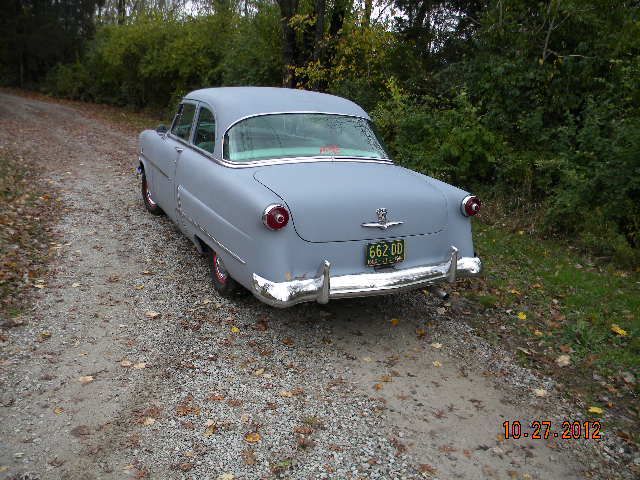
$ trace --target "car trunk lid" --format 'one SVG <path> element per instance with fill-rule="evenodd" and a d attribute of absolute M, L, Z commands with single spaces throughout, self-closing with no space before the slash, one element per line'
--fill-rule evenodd
<path fill-rule="evenodd" d="M 261 168 L 254 173 L 254 178 L 282 198 L 290 211 L 295 230 L 302 239 L 311 242 L 326 242 L 377 239 L 436 233 L 444 229 L 447 222 L 446 199 L 437 187 L 429 182 L 426 178 L 411 171 L 394 165 L 358 162 L 312 162 L 275 165 Z M 403 222 L 385 229 L 374 227 L 362 227 L 363 223 L 379 223 L 377 209 L 386 208 L 386 222 Z"/>

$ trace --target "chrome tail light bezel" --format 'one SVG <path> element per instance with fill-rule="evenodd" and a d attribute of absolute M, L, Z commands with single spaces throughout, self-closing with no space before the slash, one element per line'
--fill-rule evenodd
<path fill-rule="evenodd" d="M 290 219 L 290 214 L 288 210 L 284 205 L 278 204 L 271 204 L 265 208 L 262 215 L 262 221 L 266 228 L 273 231 L 277 231 L 285 227 L 288 223 Z M 277 222 L 280 226 L 271 225 L 269 220 L 271 213 L 276 209 L 282 210 L 284 217 L 283 222 Z"/>
<path fill-rule="evenodd" d="M 482 203 L 478 197 L 474 195 L 468 195 L 462 200 L 460 208 L 461 212 L 464 216 L 469 217 L 474 216 L 478 214 L 481 208 Z"/>

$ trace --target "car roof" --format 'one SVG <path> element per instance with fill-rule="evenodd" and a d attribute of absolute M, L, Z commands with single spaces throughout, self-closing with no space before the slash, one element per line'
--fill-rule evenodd
<path fill-rule="evenodd" d="M 332 95 L 321 93 L 295 89 L 267 87 L 221 87 L 217 88 L 207 88 L 193 91 L 184 97 L 185 100 L 195 100 L 209 104 L 214 110 L 218 132 L 223 135 L 232 124 L 246 117 L 274 113 L 304 113 L 314 112 L 355 116 L 369 119 L 367 113 L 358 105 L 346 99 Z"/>

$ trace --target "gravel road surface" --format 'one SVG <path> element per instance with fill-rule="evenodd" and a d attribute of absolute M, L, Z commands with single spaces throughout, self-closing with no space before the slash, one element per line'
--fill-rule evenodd
<path fill-rule="evenodd" d="M 505 439 L 501 436 L 503 421 L 551 420 L 557 432 L 562 418 L 571 418 L 554 393 L 552 384 L 515 365 L 507 354 L 487 346 L 464 321 L 466 305 L 455 294 L 450 304 L 419 291 L 396 296 L 336 301 L 324 306 L 312 304 L 276 311 L 248 295 L 230 300 L 217 297 L 209 281 L 206 261 L 165 217 L 156 218 L 144 211 L 136 175 L 136 134 L 72 107 L 0 93 L 0 146 L 37 161 L 45 179 L 61 192 L 63 210 L 52 249 L 56 252 L 48 276 L 35 291 L 34 307 L 22 316 L 25 325 L 8 330 L 0 357 L 0 479 L 118 479 L 137 478 L 258 479 L 262 478 L 403 479 L 561 479 L 598 478 L 597 469 L 615 472 L 615 463 L 605 464 L 584 441 Z M 535 396 L 536 387 L 550 392 L 546 399 Z"/>

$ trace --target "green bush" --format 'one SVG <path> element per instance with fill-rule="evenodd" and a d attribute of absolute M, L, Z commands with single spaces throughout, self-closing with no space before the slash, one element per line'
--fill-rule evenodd
<path fill-rule="evenodd" d="M 278 82 L 281 70 L 280 53 L 273 48 L 280 36 L 280 25 L 276 10 L 271 6 L 262 9 L 253 17 L 241 17 L 231 11 L 191 18 L 176 18 L 157 15 L 141 16 L 134 21 L 123 25 L 104 25 L 99 28 L 81 62 L 70 65 L 59 65 L 50 71 L 45 84 L 45 89 L 56 95 L 105 103 L 160 109 L 173 108 L 178 98 L 193 89 L 228 84 L 273 84 Z"/>
<path fill-rule="evenodd" d="M 476 108 L 472 106 L 464 92 L 456 96 L 447 106 L 445 101 L 432 98 L 412 99 L 399 88 L 393 80 L 389 84 L 389 95 L 387 100 L 379 103 L 373 113 L 373 117 L 394 158 L 403 165 L 435 177 L 458 184 L 469 189 L 484 183 L 492 182 L 496 178 L 498 165 L 505 154 L 504 144 L 500 137 L 484 126 Z"/>

